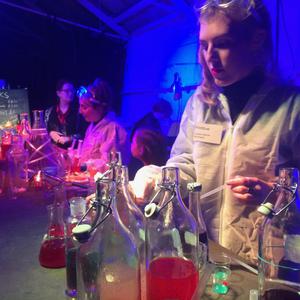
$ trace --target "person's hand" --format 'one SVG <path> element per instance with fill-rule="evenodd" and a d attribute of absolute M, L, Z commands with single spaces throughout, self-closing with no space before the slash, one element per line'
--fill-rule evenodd
<path fill-rule="evenodd" d="M 60 136 L 58 139 L 58 143 L 63 144 L 65 144 L 71 142 L 71 138 L 67 136 Z"/>
<path fill-rule="evenodd" d="M 130 182 L 130 186 L 131 194 L 134 196 L 132 197 L 137 205 L 141 206 L 145 204 L 150 201 L 154 193 L 155 188 L 157 183 L 161 180 L 161 168 L 157 166 L 153 165 L 149 165 L 149 166 L 142 167 L 142 168 L 138 170 L 133 181 Z"/>
<path fill-rule="evenodd" d="M 256 177 L 249 177 L 237 176 L 227 181 L 226 184 L 229 185 L 235 197 L 236 197 L 241 200 L 245 200 L 246 201 L 256 199 L 256 198 L 261 199 L 265 198 L 269 192 L 270 192 L 273 187 L 273 183 L 264 181 Z"/>
<path fill-rule="evenodd" d="M 59 132 L 55 131 L 51 131 L 49 134 L 52 140 L 56 143 L 63 144 L 67 143 L 71 141 L 71 138 L 63 135 Z"/>

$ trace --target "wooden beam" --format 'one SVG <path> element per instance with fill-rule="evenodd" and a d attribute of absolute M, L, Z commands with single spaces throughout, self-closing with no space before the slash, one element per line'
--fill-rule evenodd
<path fill-rule="evenodd" d="M 117 24 L 114 20 L 114 19 L 105 14 L 101 9 L 90 2 L 91 1 L 85 0 L 77 0 L 80 4 L 90 12 L 100 19 L 103 22 L 113 30 L 126 39 L 127 37 L 128 39 L 129 34 L 126 30 Z"/>
<path fill-rule="evenodd" d="M 135 14 L 146 7 L 158 1 L 156 0 L 144 0 L 137 2 L 137 3 L 129 8 L 118 16 L 119 17 L 114 18 L 115 23 L 119 23 Z"/>

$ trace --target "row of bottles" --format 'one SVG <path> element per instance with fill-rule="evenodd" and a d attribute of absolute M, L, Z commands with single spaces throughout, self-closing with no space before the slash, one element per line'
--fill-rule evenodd
<path fill-rule="evenodd" d="M 52 216 L 52 221 L 41 247 L 40 258 L 41 265 L 48 267 L 57 267 L 66 265 L 67 281 L 67 295 L 79 299 L 89 300 L 100 299 L 110 300 L 119 299 L 146 299 L 150 300 L 171 299 L 191 299 L 197 295 L 199 277 L 198 273 L 199 261 L 199 230 L 196 220 L 184 204 L 179 193 L 178 182 L 178 168 L 169 167 L 163 168 L 163 179 L 160 185 L 160 192 L 145 209 L 145 216 L 138 208 L 130 196 L 128 185 L 128 172 L 127 167 L 121 166 L 119 158 L 110 163 L 110 172 L 105 177 L 100 176 L 96 182 L 96 192 L 88 210 L 85 214 L 85 201 L 73 208 L 71 203 L 71 213 L 65 225 L 61 222 L 56 222 L 57 218 Z M 59 220 L 62 220 L 61 206 L 51 205 L 50 212 L 56 211 Z M 57 254 L 51 258 L 52 254 L 48 247 L 52 243 Z M 55 223 L 62 224 L 58 230 Z"/>

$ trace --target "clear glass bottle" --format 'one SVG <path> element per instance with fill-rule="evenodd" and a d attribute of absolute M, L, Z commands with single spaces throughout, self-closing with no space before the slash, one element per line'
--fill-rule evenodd
<path fill-rule="evenodd" d="M 51 205 L 47 206 L 49 221 L 47 232 L 43 238 L 40 250 L 39 257 L 39 261 L 42 266 L 48 268 L 58 268 L 65 267 L 65 235 L 64 233 L 65 225 L 63 221 L 63 210 L 64 206 L 55 203 Z"/>
<path fill-rule="evenodd" d="M 198 272 L 199 243 L 198 238 L 199 234 L 196 220 L 184 204 L 180 195 L 178 181 L 179 169 L 175 167 L 164 167 L 162 170 L 162 182 L 160 186 L 160 191 L 145 208 L 146 224 L 146 259 L 147 263 L 146 267 L 147 275 L 147 300 L 154 300 L 173 299 L 184 300 L 191 299 L 197 294 L 199 277 Z"/>
<path fill-rule="evenodd" d="M 141 264 L 140 268 L 141 276 L 140 274 L 141 284 L 141 295 L 146 295 L 145 260 L 145 233 L 144 218 L 143 214 L 133 201 L 129 193 L 129 189 L 128 168 L 125 166 L 117 166 L 116 169 L 117 193 L 116 194 L 117 199 L 116 203 L 117 205 L 118 213 L 122 222 L 131 233 L 133 234 L 134 240 L 138 250 L 139 260 Z"/>
<path fill-rule="evenodd" d="M 261 213 L 266 216 L 260 228 L 259 235 L 259 287 L 260 299 L 287 299 L 291 300 L 295 299 L 299 299 L 300 289 L 300 201 L 298 192 L 299 188 L 299 171 L 295 168 L 282 168 L 279 172 L 279 180 L 271 192 L 258 210 Z"/>
<path fill-rule="evenodd" d="M 133 235 L 122 222 L 119 215 L 116 202 L 116 186 L 113 180 L 103 180 L 97 185 L 96 200 L 100 202 L 98 206 L 98 219 L 94 222 L 92 230 L 94 230 L 88 241 L 79 246 L 77 270 L 78 298 L 80 300 L 103 299 L 107 300 L 130 299 L 135 300 L 140 298 L 140 266 L 138 250 L 135 244 Z"/>
<path fill-rule="evenodd" d="M 194 182 L 187 185 L 187 188 L 189 192 L 189 209 L 195 218 L 198 224 L 199 228 L 199 241 L 207 246 L 208 246 L 208 241 L 206 225 L 203 216 L 201 208 L 201 203 L 200 201 L 202 185 L 200 183 Z"/>
<path fill-rule="evenodd" d="M 21 135 L 14 135 L 13 138 L 12 145 L 11 149 L 7 152 L 8 168 L 9 180 L 11 196 L 14 198 L 17 194 L 21 193 L 26 191 L 28 184 L 28 159 L 29 157 L 28 150 L 24 148 L 24 144 Z"/>
<path fill-rule="evenodd" d="M 78 242 L 72 233 L 73 229 L 84 216 L 86 212 L 86 201 L 84 197 L 74 197 L 69 200 L 70 210 L 70 214 L 66 221 L 65 233 L 66 241 L 65 239 L 66 255 L 66 282 L 67 286 L 66 293 L 67 297 L 76 298 L 77 294 L 76 266 L 76 253 L 79 246 Z M 89 218 L 85 217 L 82 221 L 82 224 L 89 224 L 90 222 Z"/>

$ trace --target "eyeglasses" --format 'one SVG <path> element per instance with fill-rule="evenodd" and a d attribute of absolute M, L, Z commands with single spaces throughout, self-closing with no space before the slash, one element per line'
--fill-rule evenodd
<path fill-rule="evenodd" d="M 73 93 L 76 91 L 73 89 L 63 89 L 59 91 L 62 91 L 60 92 L 69 93 Z"/>
<path fill-rule="evenodd" d="M 237 18 L 246 19 L 249 15 L 253 14 L 253 12 L 255 8 L 255 4 L 254 0 L 206 0 L 204 5 L 201 6 L 199 10 L 200 10 L 201 14 L 205 13 L 208 9 L 213 8 L 230 9 L 234 10 L 235 17 Z"/>

